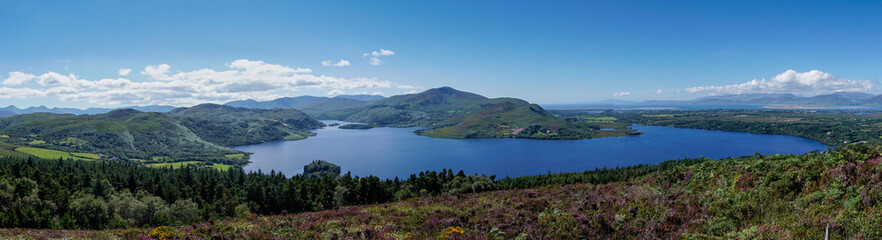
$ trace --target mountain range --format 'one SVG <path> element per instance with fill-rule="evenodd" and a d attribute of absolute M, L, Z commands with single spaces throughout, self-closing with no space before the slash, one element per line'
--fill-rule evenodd
<path fill-rule="evenodd" d="M 594 103 L 576 104 L 560 104 L 546 105 L 551 108 L 608 107 L 675 107 L 682 106 L 739 107 L 751 106 L 756 107 L 819 107 L 824 108 L 847 107 L 878 107 L 882 106 L 882 95 L 875 95 L 867 93 L 855 92 L 838 92 L 830 94 L 811 96 L 799 96 L 787 93 L 770 93 L 709 96 L 692 100 L 674 101 L 656 100 L 642 101 L 608 100 Z"/>

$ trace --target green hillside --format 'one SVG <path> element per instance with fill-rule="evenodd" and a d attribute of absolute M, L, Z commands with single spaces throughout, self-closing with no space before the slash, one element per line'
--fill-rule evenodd
<path fill-rule="evenodd" d="M 320 128 L 325 125 L 320 122 L 295 109 L 262 109 L 244 108 L 213 104 L 202 104 L 188 108 L 178 108 L 171 111 L 168 115 L 180 119 L 181 123 L 201 138 L 207 141 L 223 146 L 234 146 L 254 144 L 272 141 L 291 140 L 301 139 L 315 135 L 307 130 Z"/>
<path fill-rule="evenodd" d="M 546 139 L 580 139 L 601 136 L 618 136 L 627 135 L 626 131 L 605 132 L 599 136 L 597 131 L 598 127 L 576 122 L 568 122 L 548 112 L 537 105 L 515 98 L 499 98 L 491 99 L 475 94 L 461 91 L 448 87 L 426 90 L 421 93 L 395 96 L 371 103 L 364 107 L 325 112 L 323 116 L 354 122 L 362 122 L 375 126 L 409 127 L 417 126 L 430 128 L 417 132 L 425 136 L 447 138 L 523 138 Z"/>
<path fill-rule="evenodd" d="M 448 138 L 525 138 L 548 139 L 573 139 L 590 138 L 596 131 L 584 124 L 578 124 L 565 121 L 556 117 L 536 104 L 518 104 L 506 101 L 489 106 L 467 115 L 451 120 L 455 125 L 439 128 L 418 131 L 418 134 L 426 136 Z"/>
<path fill-rule="evenodd" d="M 249 161 L 245 153 L 227 147 L 231 146 L 262 143 L 272 141 L 301 139 L 314 134 L 307 130 L 320 128 L 323 124 L 294 109 L 250 109 L 211 104 L 204 104 L 188 108 L 178 108 L 167 114 L 126 109 L 112 111 L 105 114 L 83 115 L 39 113 L 18 115 L 0 119 L 0 143 L 7 147 L 0 146 L 1 156 L 31 156 L 45 158 L 98 159 L 112 160 L 119 159 L 139 163 L 155 163 L 159 167 L 163 163 L 186 162 L 201 162 L 242 166 Z M 76 154 L 94 156 L 86 158 L 76 157 Z"/>
<path fill-rule="evenodd" d="M 402 127 L 409 126 L 430 126 L 455 116 L 471 112 L 481 108 L 481 102 L 489 99 L 476 94 L 461 91 L 448 87 L 430 89 L 421 93 L 393 96 L 386 99 L 374 102 L 360 108 L 337 111 L 351 113 L 344 117 L 346 121 L 369 123 L 373 125 Z M 334 114 L 333 111 L 325 114 Z"/>
<path fill-rule="evenodd" d="M 70 153 L 97 153 L 105 159 L 113 159 L 117 158 L 137 161 L 161 158 L 167 161 L 194 160 L 216 162 L 245 163 L 233 161 L 223 156 L 239 152 L 204 140 L 184 126 L 179 121 L 164 114 L 152 112 L 148 113 L 127 109 L 110 111 L 105 114 L 76 116 L 68 114 L 62 115 L 41 113 L 17 115 L 12 117 L 0 119 L 0 132 L 10 137 L 0 140 L 13 145 L 38 147 Z"/>

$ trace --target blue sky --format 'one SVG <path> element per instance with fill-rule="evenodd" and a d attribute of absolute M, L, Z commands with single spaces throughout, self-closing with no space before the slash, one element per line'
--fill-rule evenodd
<path fill-rule="evenodd" d="M 0 12 L 0 106 L 101 107 L 156 104 L 187 105 L 203 102 L 223 102 L 248 98 L 267 99 L 281 96 L 377 93 L 387 96 L 447 85 L 491 97 L 516 97 L 540 104 L 593 102 L 601 100 L 690 99 L 715 94 L 782 92 L 810 95 L 841 91 L 861 91 L 879 94 L 877 83 L 882 76 L 882 1 L 581 1 L 229 1 L 1 1 Z"/>

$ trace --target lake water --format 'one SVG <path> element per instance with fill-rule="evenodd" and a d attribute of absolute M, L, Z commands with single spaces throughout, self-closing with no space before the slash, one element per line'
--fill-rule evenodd
<path fill-rule="evenodd" d="M 419 171 L 448 169 L 463 170 L 468 174 L 475 173 L 490 175 L 495 174 L 500 177 L 544 174 L 548 172 L 572 172 L 590 170 L 598 168 L 658 163 L 667 160 L 700 157 L 715 159 L 751 155 L 758 152 L 765 155 L 780 154 L 801 154 L 817 150 L 826 150 L 827 146 L 813 140 L 798 137 L 779 135 L 770 135 L 636 125 L 631 127 L 645 133 L 641 136 L 571 140 L 481 139 L 442 139 L 419 136 L 412 132 L 419 128 L 377 128 L 365 130 L 348 130 L 331 127 L 315 130 L 318 135 L 304 140 L 275 142 L 239 147 L 234 149 L 255 153 L 251 156 L 252 163 L 243 168 L 247 171 L 280 171 L 287 176 L 302 173 L 303 166 L 314 160 L 324 160 L 341 166 L 343 173 L 349 171 L 358 176 L 374 175 L 383 178 L 406 177 Z M 329 124 L 338 121 L 324 121 Z"/>

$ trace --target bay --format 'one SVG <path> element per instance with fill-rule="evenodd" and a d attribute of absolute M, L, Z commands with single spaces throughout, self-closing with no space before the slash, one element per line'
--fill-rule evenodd
<path fill-rule="evenodd" d="M 235 147 L 235 149 L 254 153 L 251 157 L 252 163 L 244 167 L 245 171 L 277 171 L 289 176 L 302 173 L 303 166 L 314 160 L 324 160 L 341 166 L 343 173 L 350 172 L 354 175 L 362 176 L 373 175 L 381 178 L 405 178 L 420 171 L 448 169 L 463 170 L 468 174 L 473 173 L 511 177 L 562 172 L 577 172 L 599 168 L 609 168 L 642 164 L 654 164 L 667 160 L 700 157 L 714 159 L 759 154 L 801 154 L 817 150 L 824 151 L 828 147 L 814 140 L 791 136 L 758 134 L 652 126 L 633 125 L 632 128 L 644 133 L 640 136 L 569 140 L 489 139 L 443 139 L 420 136 L 413 133 L 417 128 L 377 128 L 362 130 L 339 129 L 335 127 L 326 127 L 315 131 L 317 135 L 303 140 L 272 142 L 254 145 Z M 340 121 L 324 121 L 328 124 L 335 123 L 348 124 Z"/>

